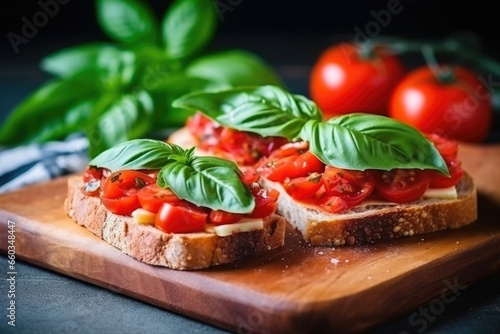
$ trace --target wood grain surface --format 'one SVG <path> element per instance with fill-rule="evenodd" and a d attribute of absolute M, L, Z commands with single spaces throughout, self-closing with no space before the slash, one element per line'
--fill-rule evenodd
<path fill-rule="evenodd" d="M 353 332 L 372 328 L 410 311 L 436 298 L 445 300 L 465 286 L 484 278 L 500 269 L 500 225 L 496 216 L 500 211 L 500 146 L 470 146 L 462 145 L 459 153 L 465 168 L 475 179 L 479 192 L 479 218 L 477 222 L 460 229 L 410 237 L 384 244 L 341 248 L 311 247 L 304 243 L 298 233 L 288 228 L 285 247 L 262 256 L 201 271 L 183 272 L 147 265 L 135 260 L 96 237 L 67 218 L 62 209 L 66 188 L 66 177 L 48 183 L 27 188 L 0 196 L 0 227 L 1 249 L 5 253 L 8 221 L 15 222 L 16 238 L 16 254 L 18 258 L 209 323 L 240 333 L 309 333 Z"/>

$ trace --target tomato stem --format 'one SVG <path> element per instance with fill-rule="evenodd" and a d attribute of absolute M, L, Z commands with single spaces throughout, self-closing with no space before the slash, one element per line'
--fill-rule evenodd
<path fill-rule="evenodd" d="M 421 50 L 425 60 L 428 66 L 431 70 L 438 81 L 442 83 L 448 84 L 456 81 L 456 79 L 454 75 L 452 70 L 448 67 L 444 67 L 439 65 L 434 53 L 434 49 L 431 45 L 427 44 L 422 46 Z"/>
<path fill-rule="evenodd" d="M 367 41 L 359 44 L 359 55 L 361 59 L 365 60 L 369 60 L 374 58 L 375 56 L 375 51 L 374 53 L 375 45 L 371 41 Z"/>

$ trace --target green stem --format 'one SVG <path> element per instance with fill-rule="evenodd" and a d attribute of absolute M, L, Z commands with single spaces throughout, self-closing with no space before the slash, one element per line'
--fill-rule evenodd
<path fill-rule="evenodd" d="M 440 66 L 435 57 L 434 48 L 430 45 L 425 45 L 421 47 L 421 51 L 428 66 L 438 81 L 444 83 L 450 83 L 455 81 L 455 77 L 451 69 Z"/>

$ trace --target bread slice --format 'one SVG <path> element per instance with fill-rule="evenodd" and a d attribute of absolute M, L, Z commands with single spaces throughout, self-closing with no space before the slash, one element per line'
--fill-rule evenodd
<path fill-rule="evenodd" d="M 81 225 L 100 238 L 134 258 L 149 264 L 182 270 L 189 270 L 200 269 L 231 262 L 245 257 L 254 255 L 284 246 L 284 240 L 286 223 L 283 217 L 276 215 L 272 215 L 264 221 L 264 229 L 247 232 L 236 233 L 226 237 L 220 237 L 213 233 L 202 232 L 177 234 L 164 232 L 152 226 L 138 224 L 130 217 L 113 214 L 102 205 L 99 198 L 86 196 L 81 190 L 83 183 L 80 176 L 73 176 L 68 179 L 68 193 L 64 207 L 67 214 L 76 222 Z"/>
<path fill-rule="evenodd" d="M 277 212 L 284 216 L 288 222 L 301 232 L 306 242 L 316 246 L 332 246 L 351 245 L 376 242 L 452 228 L 457 228 L 474 222 L 477 218 L 477 202 L 476 189 L 472 179 L 469 175 L 465 174 L 456 186 L 458 199 L 425 199 L 397 205 L 376 206 L 370 205 L 358 206 L 342 214 L 333 214 L 298 204 L 280 185 L 274 182 L 261 178 L 263 185 L 267 187 L 273 187 L 280 191 Z"/>
<path fill-rule="evenodd" d="M 261 178 L 261 183 L 266 187 L 274 188 L 280 191 L 277 212 L 285 217 L 288 222 L 303 234 L 305 241 L 315 246 L 332 246 L 351 245 L 391 240 L 397 238 L 452 228 L 457 228 L 471 223 L 477 220 L 477 197 L 475 185 L 471 177 L 465 173 L 462 179 L 456 186 L 458 195 L 458 199 L 427 199 L 398 205 L 376 206 L 371 205 L 359 206 L 341 214 L 332 214 L 302 205 L 289 196 L 280 184 Z M 196 140 L 185 127 L 173 133 L 168 141 L 186 147 L 196 146 Z M 211 153 L 197 149 L 197 154 L 206 155 Z"/>

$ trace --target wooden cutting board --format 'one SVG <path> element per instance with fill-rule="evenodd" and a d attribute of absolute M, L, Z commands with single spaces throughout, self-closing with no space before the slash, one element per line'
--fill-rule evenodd
<path fill-rule="evenodd" d="M 465 167 L 475 179 L 479 190 L 479 218 L 477 222 L 462 229 L 404 238 L 394 242 L 372 246 L 336 248 L 311 247 L 302 242 L 300 235 L 290 228 L 287 232 L 285 247 L 265 255 L 202 271 L 184 272 L 147 265 L 135 260 L 96 237 L 66 217 L 62 208 L 66 187 L 66 177 L 48 183 L 27 188 L 0 196 L 0 228 L 1 248 L 4 253 L 7 248 L 8 221 L 15 222 L 16 254 L 18 258 L 206 322 L 241 333 L 288 333 L 353 332 L 371 328 L 411 311 L 436 298 L 436 307 L 448 300 L 463 287 L 484 278 L 500 269 L 500 225 L 497 221 L 500 204 L 500 146 L 462 146 L 460 154 Z"/>

